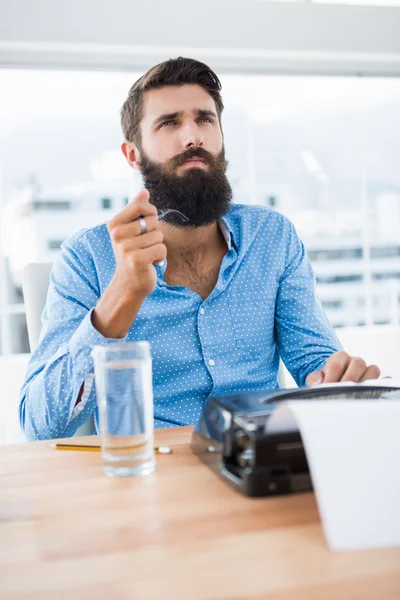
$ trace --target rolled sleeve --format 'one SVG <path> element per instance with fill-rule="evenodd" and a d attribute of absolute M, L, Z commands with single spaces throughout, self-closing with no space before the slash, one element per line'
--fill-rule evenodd
<path fill-rule="evenodd" d="M 121 338 L 105 338 L 93 325 L 92 321 L 93 307 L 85 317 L 77 329 L 73 334 L 69 343 L 69 350 L 72 361 L 76 368 L 76 372 L 85 375 L 93 370 L 93 361 L 91 353 L 95 345 L 104 345 L 126 341 L 127 337 Z"/>

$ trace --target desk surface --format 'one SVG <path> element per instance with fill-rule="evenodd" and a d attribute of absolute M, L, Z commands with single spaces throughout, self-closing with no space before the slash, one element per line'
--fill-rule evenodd
<path fill-rule="evenodd" d="M 87 598 L 126 600 L 172 598 L 176 600 L 258 599 L 279 600 L 379 600 L 400 598 L 400 548 L 352 553 L 333 553 L 328 550 L 323 535 L 313 494 L 304 494 L 268 499 L 248 499 L 238 494 L 220 480 L 190 452 L 189 443 L 192 427 L 156 431 L 156 442 L 173 445 L 174 454 L 157 456 L 157 468 L 154 474 L 140 478 L 114 479 L 103 476 L 99 452 L 63 451 L 53 449 L 48 441 L 1 447 L 0 452 L 0 598 L 50 600 Z"/>

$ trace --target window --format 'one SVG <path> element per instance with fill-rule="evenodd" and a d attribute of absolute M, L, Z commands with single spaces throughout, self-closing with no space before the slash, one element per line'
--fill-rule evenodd
<path fill-rule="evenodd" d="M 49 240 L 48 243 L 48 249 L 51 250 L 59 250 L 64 240 Z"/>
<path fill-rule="evenodd" d="M 345 260 L 358 259 L 362 258 L 362 247 L 357 247 L 355 248 L 335 249 L 331 249 L 321 250 L 319 249 L 311 250 L 308 252 L 310 260 L 315 261 L 319 261 L 330 260 L 334 261 L 341 260 Z"/>
<path fill-rule="evenodd" d="M 398 322 L 400 274 L 400 181 L 398 163 L 400 152 L 400 80 L 393 78 L 254 76 L 221 76 L 225 109 L 223 123 L 230 178 L 236 202 L 260 204 L 283 213 L 293 221 L 306 247 L 317 278 L 317 289 L 329 318 L 335 326 Z M 10 319 L 9 335 L 2 335 L 2 352 L 21 351 L 26 345 L 19 325 L 12 332 L 18 313 L 23 318 L 24 308 L 20 293 L 22 268 L 28 262 L 53 260 L 61 241 L 79 229 L 102 223 L 124 207 L 140 188 L 142 182 L 136 171 L 129 167 L 120 150 L 121 137 L 119 111 L 131 85 L 141 73 L 0 70 L 0 162 L 2 166 L 2 217 L 3 277 L 7 287 L 0 300 L 1 324 Z M 18 149 L 22 135 L 29 161 L 21 161 Z M 29 103 L 17 102 L 29 89 Z"/>
<path fill-rule="evenodd" d="M 371 250 L 371 258 L 389 258 L 396 257 L 400 256 L 400 246 L 384 247 L 385 246 L 381 247 L 372 247 Z"/>
<path fill-rule="evenodd" d="M 102 198 L 101 202 L 102 208 L 107 210 L 112 208 L 112 200 L 109 198 Z"/>
<path fill-rule="evenodd" d="M 71 202 L 62 200 L 44 200 L 34 199 L 32 205 L 33 211 L 37 212 L 42 211 L 40 212 L 55 211 L 67 211 L 71 210 Z"/>

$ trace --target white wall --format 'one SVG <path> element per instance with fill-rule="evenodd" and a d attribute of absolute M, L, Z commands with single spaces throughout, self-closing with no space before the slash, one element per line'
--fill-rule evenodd
<path fill-rule="evenodd" d="M 219 72 L 283 72 L 363 74 L 400 74 L 400 8 L 327 5 L 304 2 L 265 2 L 258 0 L 203 0 L 199 3 L 190 3 L 185 0 L 104 0 L 100 2 L 93 0 L 0 0 L 0 66 L 40 66 L 127 69 L 143 69 L 160 60 L 179 54 L 187 55 L 206 60 Z"/>
<path fill-rule="evenodd" d="M 0 407 L 0 444 L 9 443 L 16 443 L 24 441 L 25 437 L 20 427 L 19 420 L 19 399 L 20 389 L 23 384 L 28 363 L 30 357 L 29 353 L 10 356 L 0 356 L 0 363 L 1 398 Z"/>

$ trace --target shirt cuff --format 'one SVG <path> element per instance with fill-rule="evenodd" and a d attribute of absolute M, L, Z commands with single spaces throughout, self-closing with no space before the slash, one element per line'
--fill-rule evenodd
<path fill-rule="evenodd" d="M 69 343 L 69 350 L 73 365 L 76 373 L 86 378 L 87 374 L 94 371 L 93 359 L 91 353 L 95 345 L 105 345 L 112 343 L 122 342 L 126 341 L 128 336 L 121 338 L 106 338 L 92 325 L 92 314 L 94 309 L 92 309 L 84 318 L 77 329 L 72 336 Z"/>

